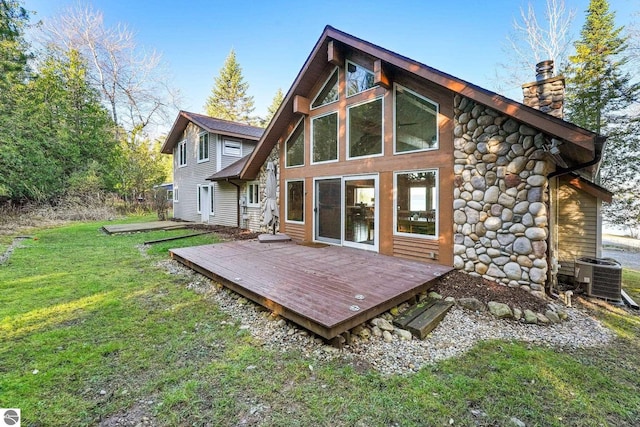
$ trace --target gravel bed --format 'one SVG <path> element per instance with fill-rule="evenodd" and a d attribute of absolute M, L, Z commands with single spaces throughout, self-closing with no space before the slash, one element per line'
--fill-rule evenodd
<path fill-rule="evenodd" d="M 514 321 L 497 319 L 486 313 L 473 312 L 456 307 L 451 310 L 436 329 L 423 340 L 402 340 L 394 334 L 392 342 L 386 342 L 380 337 L 373 336 L 365 341 L 354 335 L 352 342 L 341 350 L 326 344 L 324 340 L 279 317 L 274 317 L 269 311 L 229 290 L 218 286 L 212 281 L 174 261 L 169 260 L 159 263 L 171 274 L 189 275 L 190 281 L 187 287 L 213 301 L 239 325 L 240 330 L 245 330 L 266 347 L 279 351 L 301 351 L 307 358 L 319 360 L 333 360 L 340 359 L 365 367 L 370 367 L 386 375 L 411 373 L 426 365 L 463 354 L 480 341 L 493 339 L 514 340 L 563 349 L 595 347 L 607 345 L 613 338 L 613 334 L 585 312 L 577 308 L 566 308 L 569 318 L 561 323 L 542 326 L 526 324 Z"/>

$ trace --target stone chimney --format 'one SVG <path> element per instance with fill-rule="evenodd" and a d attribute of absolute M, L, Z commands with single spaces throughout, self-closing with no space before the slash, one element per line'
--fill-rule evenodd
<path fill-rule="evenodd" d="M 563 76 L 559 76 L 553 77 L 554 61 L 548 60 L 536 64 L 536 81 L 522 85 L 523 95 L 523 103 L 528 106 L 562 119 L 563 117 L 563 110 L 565 87 L 565 80 Z"/>

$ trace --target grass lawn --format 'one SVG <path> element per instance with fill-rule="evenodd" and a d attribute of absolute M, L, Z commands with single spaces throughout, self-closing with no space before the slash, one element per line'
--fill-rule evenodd
<path fill-rule="evenodd" d="M 180 230 L 109 236 L 98 231 L 103 223 L 81 223 L 29 233 L 38 238 L 25 241 L 0 268 L 0 407 L 21 407 L 24 425 L 61 426 L 95 425 L 115 415 L 126 413 L 151 417 L 156 425 L 267 425 L 386 426 L 463 425 L 508 425 L 513 416 L 532 426 L 635 426 L 640 418 L 640 316 L 625 316 L 620 309 L 594 305 L 594 312 L 620 336 L 607 348 L 566 352 L 514 342 L 493 341 L 480 344 L 463 356 L 430 366 L 413 375 L 385 377 L 372 370 L 364 372 L 345 362 L 321 362 L 299 352 L 275 353 L 259 345 L 234 321 L 201 295 L 187 289 L 185 276 L 171 275 L 155 264 L 167 257 L 167 248 L 217 242 L 214 235 L 205 235 L 156 245 L 145 255 L 136 246 L 146 240 L 190 233 Z M 638 295 L 640 273 L 625 272 L 625 289 Z"/>

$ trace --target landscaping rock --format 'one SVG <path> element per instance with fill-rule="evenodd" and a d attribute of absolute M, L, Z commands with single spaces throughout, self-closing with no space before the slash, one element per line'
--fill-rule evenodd
<path fill-rule="evenodd" d="M 543 324 L 549 324 L 550 322 L 549 318 L 544 315 L 545 314 L 540 313 L 536 313 L 538 323 Z"/>
<path fill-rule="evenodd" d="M 428 296 L 429 298 L 439 300 L 443 298 L 441 295 L 436 292 L 432 291 L 428 293 Z"/>
<path fill-rule="evenodd" d="M 513 318 L 516 320 L 520 320 L 522 317 L 522 310 L 516 307 L 514 307 L 513 310 Z"/>
<path fill-rule="evenodd" d="M 397 328 L 394 330 L 394 334 L 398 336 L 401 340 L 410 340 L 412 339 L 412 335 L 411 332 L 408 331 L 403 329 Z"/>
<path fill-rule="evenodd" d="M 549 320 L 552 323 L 559 323 L 562 321 L 561 320 L 556 312 L 551 310 L 547 310 L 545 313 L 545 315 Z"/>
<path fill-rule="evenodd" d="M 383 340 L 388 343 L 392 342 L 393 340 L 391 333 L 387 330 L 384 330 L 382 334 Z"/>
<path fill-rule="evenodd" d="M 379 319 L 376 325 L 379 328 L 383 331 L 393 331 L 394 329 L 393 325 L 388 321 L 385 319 L 379 318 Z"/>
<path fill-rule="evenodd" d="M 488 303 L 488 307 L 491 314 L 498 318 L 513 318 L 513 313 L 511 309 L 507 304 L 492 301 Z"/>
<path fill-rule="evenodd" d="M 524 317 L 525 323 L 530 324 L 536 324 L 538 323 L 538 319 L 537 315 L 533 311 L 526 309 L 524 311 Z"/>
<path fill-rule="evenodd" d="M 469 310 L 482 312 L 487 310 L 485 306 L 482 302 L 475 298 L 471 297 L 472 298 L 459 298 L 457 302 L 460 306 Z"/>

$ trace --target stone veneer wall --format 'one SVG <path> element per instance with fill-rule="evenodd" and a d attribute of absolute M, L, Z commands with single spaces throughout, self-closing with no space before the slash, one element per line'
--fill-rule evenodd
<path fill-rule="evenodd" d="M 548 174 L 556 167 L 546 157 L 542 148 L 545 141 L 545 135 L 494 110 L 457 95 L 454 102 L 454 267 L 472 274 L 501 282 L 513 287 L 524 286 L 536 291 L 542 290 L 546 279 L 548 267 L 546 256 L 548 230 Z"/>
<path fill-rule="evenodd" d="M 276 165 L 276 180 L 277 184 L 276 195 L 276 200 L 279 211 L 279 220 L 276 226 L 276 232 L 279 232 L 280 228 L 280 223 L 284 217 L 284 206 L 281 205 L 280 200 L 280 168 L 281 166 L 279 160 L 279 143 L 277 143 L 261 167 L 259 174 L 259 188 L 261 204 L 260 205 L 260 232 L 271 232 L 273 231 L 272 227 L 264 226 L 264 211 L 266 200 L 265 194 L 267 174 L 267 165 L 270 160 Z"/>

